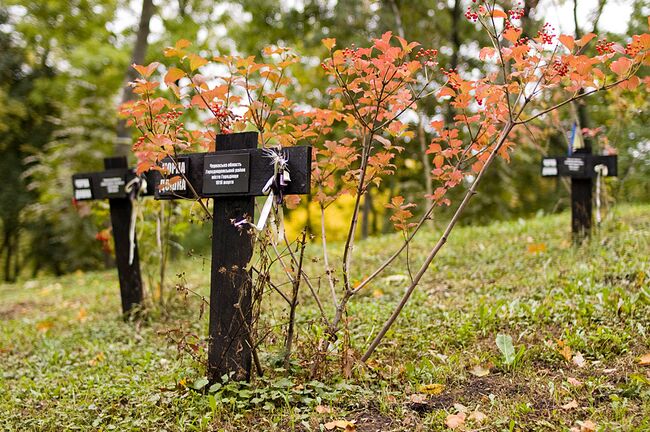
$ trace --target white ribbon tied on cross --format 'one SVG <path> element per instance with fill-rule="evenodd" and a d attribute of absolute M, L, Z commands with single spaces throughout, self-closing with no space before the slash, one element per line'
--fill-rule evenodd
<path fill-rule="evenodd" d="M 257 224 L 250 224 L 258 231 L 262 231 L 268 222 L 272 226 L 274 235 L 278 238 L 283 238 L 284 234 L 283 211 L 282 207 L 283 197 L 283 189 L 287 187 L 291 180 L 288 165 L 288 160 L 280 149 L 263 149 L 264 155 L 270 159 L 270 164 L 274 166 L 273 174 L 267 181 L 261 192 L 268 195 L 263 207 Z M 235 223 L 235 226 L 241 226 L 248 223 L 244 220 Z"/>
<path fill-rule="evenodd" d="M 133 264 L 135 252 L 135 238 L 136 232 L 137 210 L 137 200 L 147 191 L 147 183 L 145 179 L 136 176 L 125 185 L 125 191 L 129 194 L 132 204 L 130 225 L 129 228 L 129 241 L 130 245 L 129 252 L 129 265 Z"/>

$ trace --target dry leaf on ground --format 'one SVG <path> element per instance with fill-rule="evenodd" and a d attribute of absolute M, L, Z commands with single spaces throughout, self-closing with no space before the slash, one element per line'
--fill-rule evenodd
<path fill-rule="evenodd" d="M 411 394 L 409 398 L 411 402 L 415 403 L 422 404 L 426 402 L 427 397 L 425 394 L 421 394 L 417 393 L 415 394 Z"/>
<path fill-rule="evenodd" d="M 571 377 L 567 378 L 567 380 L 568 383 L 575 387 L 579 387 L 583 385 L 583 382 L 575 378 Z"/>
<path fill-rule="evenodd" d="M 484 421 L 487 417 L 485 414 L 477 410 L 475 411 L 474 411 L 469 415 L 468 419 L 480 423 Z"/>
<path fill-rule="evenodd" d="M 329 422 L 324 425 L 327 430 L 341 429 L 345 431 L 354 431 L 356 430 L 355 421 L 340 420 L 336 420 L 336 421 Z"/>
<path fill-rule="evenodd" d="M 573 427 L 571 428 L 571 432 L 595 432 L 596 430 L 596 426 L 592 421 L 588 420 L 587 420 L 583 422 L 579 421 L 577 422 L 579 426 L 580 427 Z"/>
<path fill-rule="evenodd" d="M 463 425 L 465 421 L 466 415 L 464 412 L 462 412 L 458 414 L 452 414 L 448 415 L 445 422 L 446 426 L 452 429 L 455 429 Z"/>
<path fill-rule="evenodd" d="M 568 410 L 576 408 L 578 408 L 578 404 L 576 400 L 575 399 L 561 406 L 562 409 Z"/>
<path fill-rule="evenodd" d="M 486 368 L 480 365 L 476 365 L 471 368 L 469 372 L 473 375 L 479 377 L 487 376 L 490 372 L 489 368 Z"/>
<path fill-rule="evenodd" d="M 331 408 L 328 406 L 321 405 L 317 405 L 315 408 L 315 411 L 320 414 L 330 413 L 331 412 Z"/>
<path fill-rule="evenodd" d="M 586 363 L 584 358 L 583 355 L 579 352 L 577 352 L 574 356 L 572 360 L 575 365 L 579 367 L 584 367 Z"/>
<path fill-rule="evenodd" d="M 642 366 L 650 366 L 650 353 L 646 353 L 639 358 L 638 364 Z"/>

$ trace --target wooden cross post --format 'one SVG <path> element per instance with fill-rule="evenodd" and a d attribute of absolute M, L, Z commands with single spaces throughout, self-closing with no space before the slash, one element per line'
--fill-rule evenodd
<path fill-rule="evenodd" d="M 234 223 L 247 218 L 253 222 L 256 196 L 264 196 L 264 185 L 274 176 L 274 167 L 271 159 L 257 146 L 258 136 L 257 131 L 216 136 L 216 152 L 206 153 L 184 154 L 173 159 L 164 159 L 161 164 L 171 173 L 164 177 L 157 173 L 154 179 L 156 199 L 199 198 L 213 198 L 212 254 L 211 271 L 208 363 L 207 374 L 210 382 L 219 381 L 223 375 L 234 373 L 234 379 L 245 380 L 250 378 L 253 341 L 250 332 L 252 325 L 252 279 L 249 265 L 253 252 L 253 235 L 251 226 L 236 227 Z M 304 146 L 282 148 L 282 153 L 287 157 L 290 180 L 283 193 L 287 195 L 310 193 L 311 147 Z"/>
<path fill-rule="evenodd" d="M 574 241 L 578 242 L 590 235 L 592 224 L 592 203 L 593 179 L 599 176 L 617 176 L 617 155 L 592 155 L 590 149 L 583 151 L 576 151 L 572 156 L 546 157 L 542 159 L 542 177 L 555 177 L 562 176 L 571 178 L 572 233 Z"/>
<path fill-rule="evenodd" d="M 136 237 L 133 240 L 133 253 L 131 257 L 131 244 L 130 233 L 132 217 L 132 207 L 131 194 L 137 193 L 140 186 L 141 178 L 137 177 L 132 169 L 127 168 L 127 161 L 125 157 L 114 157 L 103 159 L 106 171 L 76 174 L 72 176 L 74 199 L 78 201 L 109 199 L 110 213 L 115 252 L 115 257 L 118 273 L 121 296 L 122 308 L 125 317 L 129 316 L 135 308 L 143 304 L 142 283 Z M 153 185 L 148 181 L 146 191 L 142 191 L 141 195 L 153 195 Z M 132 192 L 126 191 L 127 185 Z"/>

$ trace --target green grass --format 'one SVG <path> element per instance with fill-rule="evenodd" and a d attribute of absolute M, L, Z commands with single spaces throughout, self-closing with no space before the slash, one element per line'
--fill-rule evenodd
<path fill-rule="evenodd" d="M 206 326 L 197 298 L 177 296 L 169 308 L 154 310 L 141 322 L 123 322 L 119 316 L 119 297 L 115 272 L 110 271 L 45 278 L 0 287 L 0 430 L 307 430 L 320 431 L 329 420 L 355 420 L 357 430 L 446 430 L 445 418 L 463 409 L 478 410 L 488 416 L 482 423 L 467 419 L 465 430 L 508 431 L 567 431 L 590 419 L 601 430 L 650 431 L 650 369 L 639 364 L 638 358 L 650 350 L 650 206 L 616 207 L 589 243 L 576 248 L 569 243 L 569 214 L 456 229 L 404 312 L 368 364 L 345 369 L 341 353 L 357 358 L 401 295 L 407 275 L 405 261 L 398 263 L 349 305 L 348 338 L 340 337 L 332 346 L 326 362 L 314 370 L 313 353 L 322 331 L 313 302 L 305 293 L 298 311 L 298 335 L 291 371 L 277 367 L 287 310 L 276 300 L 266 302 L 259 334 L 270 332 L 259 352 L 266 374 L 249 384 L 229 382 L 205 394 L 191 388 L 203 386 Z M 397 234 L 360 242 L 356 248 L 358 279 L 371 270 L 399 241 Z M 199 293 L 207 294 L 208 271 L 201 261 L 188 259 L 173 264 L 174 273 L 186 272 L 182 282 Z M 512 336 L 517 360 L 507 365 L 494 340 L 499 332 Z M 415 269 L 436 238 L 434 231 L 426 232 L 410 251 Z M 321 275 L 320 262 L 309 262 L 308 274 Z M 440 394 L 425 394 L 427 384 L 439 384 Z M 471 373 L 478 366 L 490 373 L 479 377 Z M 188 337 L 185 345 L 172 342 L 182 334 Z M 573 361 L 579 353 L 585 360 L 581 367 Z M 561 407 L 575 399 L 577 407 Z M 567 347 L 564 358 L 559 341 Z"/>

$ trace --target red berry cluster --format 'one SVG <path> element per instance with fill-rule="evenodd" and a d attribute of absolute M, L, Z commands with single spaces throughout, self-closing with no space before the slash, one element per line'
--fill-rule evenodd
<path fill-rule="evenodd" d="M 508 14 L 511 20 L 519 20 L 523 18 L 525 14 L 525 11 L 521 2 L 520 2 L 516 5 L 520 7 L 514 8 L 510 10 L 508 10 Z"/>
<path fill-rule="evenodd" d="M 527 37 L 522 37 L 515 42 L 515 46 L 522 46 L 528 44 L 529 40 L 529 38 Z"/>
<path fill-rule="evenodd" d="M 455 79 L 454 75 L 457 75 L 457 70 L 453 69 L 445 70 L 444 68 L 440 68 L 441 72 L 447 77 L 447 81 L 450 88 L 457 90 L 460 88 L 460 84 Z"/>
<path fill-rule="evenodd" d="M 553 37 L 555 36 L 554 32 L 555 30 L 549 23 L 545 23 L 541 30 L 538 31 L 537 37 L 540 38 L 542 43 L 545 44 L 551 44 L 552 42 Z"/>
<path fill-rule="evenodd" d="M 417 60 L 423 60 L 427 66 L 429 66 L 435 64 L 435 58 L 436 58 L 438 54 L 438 50 L 434 49 L 424 49 L 422 48 L 416 53 L 415 58 Z"/>
<path fill-rule="evenodd" d="M 208 105 L 212 113 L 213 113 L 219 124 L 221 129 L 220 132 L 224 134 L 232 133 L 231 127 L 234 122 L 239 120 L 239 116 L 234 114 L 226 107 L 220 102 L 213 102 Z"/>
<path fill-rule="evenodd" d="M 615 44 L 612 42 L 608 42 L 606 38 L 604 38 L 597 41 L 596 49 L 599 55 L 601 55 L 614 52 L 613 45 Z"/>
<path fill-rule="evenodd" d="M 471 6 L 467 8 L 467 10 L 464 15 L 467 20 L 471 22 L 477 22 L 479 16 L 477 12 L 473 10 L 472 10 Z M 474 1 L 476 0 L 472 0 Z"/>
<path fill-rule="evenodd" d="M 633 57 L 637 55 L 643 48 L 643 45 L 639 36 L 635 35 L 633 38 L 632 42 L 628 43 L 626 46 L 625 53 L 629 56 Z"/>
<path fill-rule="evenodd" d="M 327 72 L 328 71 L 332 68 L 325 62 L 322 62 L 321 65 L 320 65 L 323 70 Z"/>
<path fill-rule="evenodd" d="M 350 48 L 345 48 L 342 52 L 343 56 L 347 58 L 347 57 L 356 58 L 360 57 L 360 53 L 359 55 L 358 50 L 355 45 L 356 44 L 351 44 Z"/>
<path fill-rule="evenodd" d="M 175 110 L 172 110 L 167 112 L 156 115 L 156 121 L 165 125 L 167 125 L 171 123 L 173 123 L 182 115 L 179 111 Z"/>
<path fill-rule="evenodd" d="M 230 114 L 228 110 L 222 103 L 218 102 L 211 102 L 209 105 L 210 110 L 211 110 L 215 117 L 219 119 L 223 119 L 228 118 Z"/>
<path fill-rule="evenodd" d="M 555 60 L 554 65 L 553 63 L 553 68 L 558 75 L 562 77 L 566 76 L 569 70 L 569 69 L 568 65 L 559 60 Z"/>

